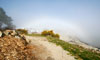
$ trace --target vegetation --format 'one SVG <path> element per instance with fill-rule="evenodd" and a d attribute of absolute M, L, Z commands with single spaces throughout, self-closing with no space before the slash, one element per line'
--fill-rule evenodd
<path fill-rule="evenodd" d="M 100 60 L 100 53 L 94 52 L 88 49 L 86 49 L 77 45 L 71 44 L 62 40 L 60 40 L 60 39 L 48 36 L 47 38 L 49 42 L 55 43 L 57 45 L 61 46 L 64 50 L 68 51 L 78 59 L 87 60 Z"/>
<path fill-rule="evenodd" d="M 28 34 L 28 31 L 25 29 L 16 29 L 17 32 L 21 34 Z"/>
<path fill-rule="evenodd" d="M 28 36 L 39 36 L 46 37 L 47 38 L 49 42 L 55 43 L 56 45 L 61 46 L 64 50 L 69 51 L 71 55 L 76 56 L 74 57 L 78 60 L 100 60 L 100 53 L 98 53 L 95 51 L 93 52 L 92 50 L 84 48 L 80 46 L 72 44 L 69 43 L 59 39 L 60 38 L 56 38 L 52 36 L 51 35 L 47 36 L 48 35 L 47 32 L 48 31 L 43 31 L 41 36 L 41 34 L 31 34 Z M 44 36 L 43 34 L 47 34 L 47 35 Z"/>
<path fill-rule="evenodd" d="M 60 35 L 58 34 L 56 34 L 52 31 L 54 30 L 45 30 L 40 34 L 46 36 L 51 36 L 56 38 L 60 38 Z"/>
<path fill-rule="evenodd" d="M 31 34 L 26 34 L 29 36 L 42 36 L 44 35 L 33 33 Z"/>
<path fill-rule="evenodd" d="M 5 12 L 1 7 L 0 10 L 0 30 L 7 29 L 14 29 L 15 27 L 16 26 L 12 24 L 12 20 L 13 21 L 11 17 L 7 16 Z"/>

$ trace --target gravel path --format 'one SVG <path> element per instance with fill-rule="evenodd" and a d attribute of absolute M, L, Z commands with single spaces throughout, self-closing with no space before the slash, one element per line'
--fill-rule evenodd
<path fill-rule="evenodd" d="M 68 55 L 69 52 L 68 52 L 64 50 L 59 46 L 56 46 L 55 44 L 48 42 L 46 38 L 44 37 L 36 37 L 26 36 L 27 40 L 32 42 L 29 43 L 32 44 L 34 47 L 34 51 L 33 52 L 38 59 L 39 57 L 39 60 L 74 60 L 76 59 L 72 56 Z"/>

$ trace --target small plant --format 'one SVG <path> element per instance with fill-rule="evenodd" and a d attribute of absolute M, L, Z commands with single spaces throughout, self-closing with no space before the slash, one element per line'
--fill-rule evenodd
<path fill-rule="evenodd" d="M 60 35 L 59 34 L 55 34 L 54 37 L 59 38 L 60 38 Z"/>
<path fill-rule="evenodd" d="M 54 30 L 45 30 L 40 34 L 46 36 L 50 36 L 58 38 L 60 38 L 60 35 L 58 34 L 56 34 L 52 31 Z"/>
<path fill-rule="evenodd" d="M 28 34 L 28 31 L 25 29 L 17 29 L 16 31 L 21 34 Z"/>
<path fill-rule="evenodd" d="M 45 30 L 40 34 L 46 36 L 50 34 L 47 32 L 49 31 Z"/>

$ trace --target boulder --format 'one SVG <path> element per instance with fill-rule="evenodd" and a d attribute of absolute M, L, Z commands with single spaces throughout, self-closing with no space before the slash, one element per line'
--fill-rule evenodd
<path fill-rule="evenodd" d="M 27 43 L 31 43 L 31 40 L 27 39 L 26 40 Z"/>
<path fill-rule="evenodd" d="M 17 34 L 18 33 L 14 30 L 12 30 L 11 34 L 12 36 L 16 36 Z"/>
<path fill-rule="evenodd" d="M 11 32 L 11 30 L 7 30 L 3 32 L 4 34 L 8 36 Z"/>
<path fill-rule="evenodd" d="M 3 34 L 0 30 L 0 37 L 2 37 L 2 33 Z"/>

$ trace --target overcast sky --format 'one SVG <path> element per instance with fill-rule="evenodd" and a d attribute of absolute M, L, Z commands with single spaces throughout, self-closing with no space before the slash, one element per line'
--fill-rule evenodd
<path fill-rule="evenodd" d="M 18 28 L 33 28 L 35 30 L 52 29 L 59 33 L 63 35 L 64 34 L 69 34 L 74 33 L 83 38 L 84 38 L 84 42 L 85 41 L 89 40 L 89 42 L 96 44 L 99 46 L 100 46 L 100 16 L 100 0 L 0 0 L 0 7 L 2 7 L 6 12 L 6 14 L 12 17 L 14 23 L 17 27 Z"/>

